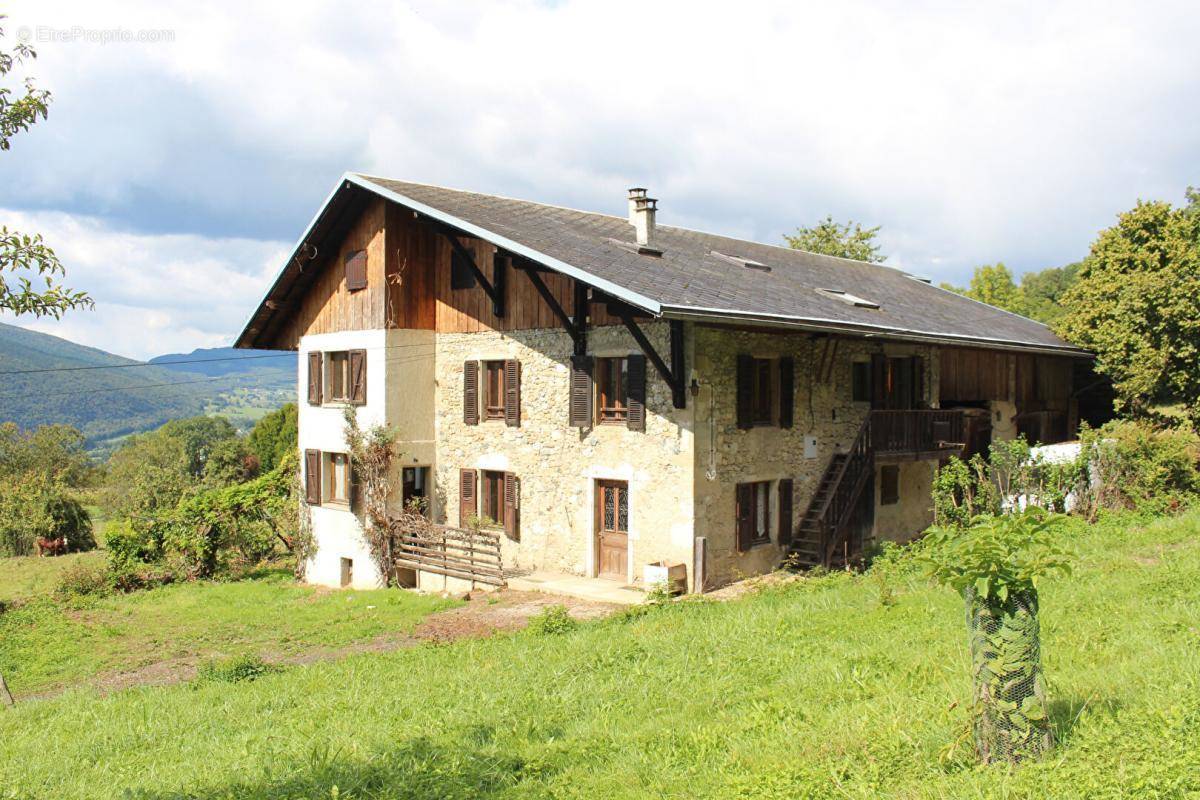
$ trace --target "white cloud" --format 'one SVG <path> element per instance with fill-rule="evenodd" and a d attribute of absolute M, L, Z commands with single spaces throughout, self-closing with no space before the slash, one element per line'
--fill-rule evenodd
<path fill-rule="evenodd" d="M 928 2 L 765 3 L 714 4 L 669 0 L 362 3 L 340 8 L 316 2 L 245 4 L 223 17 L 200 3 L 133 1 L 115 11 L 99 3 L 41 1 L 16 6 L 8 27 L 170 29 L 175 41 L 155 44 L 44 43 L 33 72 L 56 93 L 50 117 L 0 157 L 0 179 L 22 187 L 20 204 L 102 216 L 124 229 L 292 240 L 342 171 L 349 169 L 620 213 L 623 187 L 643 183 L 661 200 L 662 221 L 776 242 L 785 231 L 828 214 L 883 226 L 883 246 L 894 262 L 939 279 L 963 280 L 974 265 L 1003 259 L 1019 271 L 1064 263 L 1082 256 L 1095 233 L 1141 196 L 1177 200 L 1200 176 L 1200 21 L 1193 2 L 948 4 Z M 196 264 L 194 255 L 161 252 L 162 270 Z M 138 296 L 136 276 L 121 291 Z"/>
<path fill-rule="evenodd" d="M 286 257 L 286 245 L 280 242 L 210 238 L 188 235 L 137 234 L 115 230 L 98 219 L 54 212 L 23 213 L 0 208 L 0 216 L 13 230 L 40 232 L 55 251 L 67 271 L 66 285 L 87 291 L 97 303 L 93 311 L 70 311 L 62 320 L 0 317 L 0 321 L 16 324 L 138 359 L 202 347 L 229 346 Z"/>

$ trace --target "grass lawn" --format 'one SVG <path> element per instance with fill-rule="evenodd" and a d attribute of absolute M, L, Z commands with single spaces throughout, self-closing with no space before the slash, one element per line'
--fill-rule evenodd
<path fill-rule="evenodd" d="M 0 669 L 16 696 L 78 683 L 112 671 L 128 671 L 172 661 L 193 665 L 198 660 L 249 653 L 277 659 L 324 648 L 337 648 L 368 641 L 384 634 L 405 633 L 428 614 L 455 604 L 451 601 L 394 590 L 336 592 L 295 585 L 288 570 L 273 570 L 257 578 L 226 583 L 200 582 L 167 586 L 147 591 L 63 605 L 44 597 L 27 601 L 0 615 Z M 42 590 L 53 587 L 53 577 L 45 565 L 69 560 L 65 559 L 6 559 L 26 562 L 13 570 L 27 576 L 26 583 Z M 0 560 L 0 570 L 14 569 Z"/>
<path fill-rule="evenodd" d="M 10 604 L 17 601 L 48 595 L 54 590 L 61 572 L 68 567 L 79 562 L 102 564 L 105 559 L 105 554 L 99 550 L 50 558 L 24 557 L 0 558 L 0 604 Z"/>
<path fill-rule="evenodd" d="M 837 575 L 792 583 L 727 603 L 685 602 L 587 624 L 560 635 L 515 634 L 294 667 L 247 684 L 208 683 L 137 689 L 102 697 L 82 691 L 0 712 L 0 796 L 43 798 L 515 798 L 537 797 L 824 798 L 1183 798 L 1200 796 L 1200 512 L 1143 526 L 1127 520 L 1071 529 L 1081 555 L 1075 575 L 1043 586 L 1043 646 L 1059 747 L 1049 759 L 1015 769 L 973 767 L 967 735 L 968 662 L 962 606 L 956 595 L 894 569 L 889 579 Z M 360 611 L 325 614 L 325 625 Z M 167 593 L 141 602 L 169 605 Z"/>

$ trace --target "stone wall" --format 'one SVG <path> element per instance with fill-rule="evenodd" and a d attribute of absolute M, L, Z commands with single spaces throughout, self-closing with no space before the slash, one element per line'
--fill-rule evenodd
<path fill-rule="evenodd" d="M 511 471 L 520 479 L 520 541 L 504 541 L 505 566 L 592 575 L 596 574 L 594 529 L 595 481 L 605 479 L 629 481 L 629 582 L 640 582 L 643 564 L 662 559 L 691 565 L 694 527 L 692 470 L 695 459 L 691 409 L 674 410 L 667 385 L 648 363 L 646 431 L 639 432 L 611 424 L 579 430 L 568 425 L 568 372 L 573 340 L 562 329 L 438 334 L 436 340 L 436 489 L 441 520 L 456 525 L 459 517 L 459 469 Z M 517 359 L 521 364 L 521 426 L 513 428 L 499 420 L 470 425 L 463 423 L 463 365 L 466 360 Z M 635 354 L 640 351 L 624 327 L 602 327 L 589 330 L 589 353 L 596 356 Z M 667 324 L 653 322 L 642 326 L 659 353 L 669 353 Z"/>
<path fill-rule="evenodd" d="M 697 535 L 707 537 L 710 588 L 778 566 L 784 551 L 778 544 L 778 499 L 775 482 L 782 478 L 793 478 L 793 522 L 798 523 L 834 453 L 845 450 L 853 441 L 871 405 L 852 400 L 852 362 L 869 360 L 874 352 L 896 356 L 919 355 L 925 359 L 925 396 L 936 405 L 938 378 L 936 347 L 839 339 L 827 381 L 818 373 L 824 349 L 831 340 L 803 334 L 776 334 L 701 327 L 694 333 L 696 358 L 694 368 L 701 387 L 696 403 L 696 455 L 695 486 Z M 741 431 L 736 424 L 736 356 L 741 353 L 769 359 L 789 355 L 795 359 L 795 408 L 792 428 L 759 427 Z M 735 533 L 736 483 L 772 480 L 771 541 L 739 554 Z M 898 528 L 886 513 L 875 531 L 875 536 L 900 536 L 899 531 L 911 527 L 912 519 L 906 516 Z M 930 505 L 921 500 L 920 509 Z"/>

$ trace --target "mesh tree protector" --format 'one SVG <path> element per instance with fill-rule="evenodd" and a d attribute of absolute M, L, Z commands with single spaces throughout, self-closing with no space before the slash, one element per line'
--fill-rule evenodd
<path fill-rule="evenodd" d="M 1003 602 L 996 597 L 980 598 L 972 587 L 964 590 L 972 663 L 975 743 L 979 758 L 984 764 L 1000 761 L 1013 762 L 1040 756 L 1052 747 L 1053 742 L 1046 709 L 1046 694 L 1041 662 L 1037 591 L 1010 593 Z"/>

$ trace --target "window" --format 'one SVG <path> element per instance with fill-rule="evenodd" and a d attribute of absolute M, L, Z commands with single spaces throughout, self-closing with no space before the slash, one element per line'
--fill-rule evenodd
<path fill-rule="evenodd" d="M 342 557 L 340 560 L 340 586 L 344 588 L 350 586 L 353 581 L 353 559 Z"/>
<path fill-rule="evenodd" d="M 600 423 L 626 424 L 629 414 L 628 391 L 629 363 L 626 357 L 596 358 L 597 415 Z"/>
<path fill-rule="evenodd" d="M 429 467 L 423 466 L 402 468 L 402 502 L 405 509 L 430 517 L 429 496 Z"/>
<path fill-rule="evenodd" d="M 351 350 L 325 353 L 325 377 L 326 389 L 323 395 L 324 401 L 333 403 L 366 404 L 366 350 Z"/>
<path fill-rule="evenodd" d="M 770 543 L 770 480 L 757 482 L 738 484 L 736 489 L 737 505 L 736 511 L 737 541 L 739 551 L 744 551 L 755 545 Z"/>
<path fill-rule="evenodd" d="M 739 354 L 736 359 L 736 412 L 737 428 L 747 430 L 755 427 L 776 426 L 783 428 L 791 428 L 793 423 L 795 396 L 795 369 L 793 357 L 786 355 L 773 358 Z"/>
<path fill-rule="evenodd" d="M 899 465 L 885 465 L 880 467 L 880 501 L 881 505 L 889 505 L 899 503 Z"/>
<path fill-rule="evenodd" d="M 871 398 L 870 371 L 870 362 L 853 362 L 852 367 L 852 400 L 855 402 L 870 402 Z"/>
<path fill-rule="evenodd" d="M 481 516 L 492 521 L 498 527 L 503 527 L 505 523 L 505 512 L 504 491 L 505 473 L 500 471 L 483 470 L 482 475 L 482 505 Z"/>
<path fill-rule="evenodd" d="M 349 372 L 349 352 L 335 352 L 328 354 L 328 387 L 327 398 L 333 402 L 347 402 L 349 398 L 350 377 Z"/>
<path fill-rule="evenodd" d="M 483 361 L 485 376 L 485 419 L 504 419 L 505 415 L 504 380 L 504 361 Z"/>
<path fill-rule="evenodd" d="M 350 504 L 350 484 L 351 474 L 348 454 L 343 453 L 325 453 L 324 474 L 325 481 L 323 501 L 327 503 L 335 503 Z"/>
<path fill-rule="evenodd" d="M 771 359 L 754 359 L 754 392 L 752 404 L 753 414 L 753 424 L 758 425 L 770 425 L 774 423 L 773 384 L 774 369 L 773 371 Z"/>
<path fill-rule="evenodd" d="M 458 290 L 472 289 L 476 287 L 477 281 L 475 274 L 466 261 L 457 251 L 452 251 L 451 260 L 451 290 Z"/>

